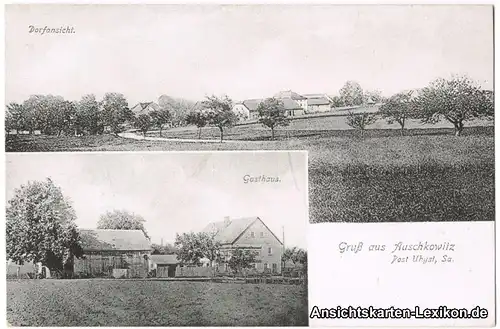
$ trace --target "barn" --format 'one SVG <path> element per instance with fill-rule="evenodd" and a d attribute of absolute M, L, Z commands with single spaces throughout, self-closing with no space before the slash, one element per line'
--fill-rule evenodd
<path fill-rule="evenodd" d="M 179 263 L 178 259 L 177 259 L 176 255 L 151 255 L 150 260 L 150 270 L 156 270 L 156 277 L 176 277 L 176 269 Z"/>
<path fill-rule="evenodd" d="M 143 278 L 147 277 L 149 265 L 149 258 L 151 254 L 151 245 L 149 240 L 141 230 L 123 230 L 101 229 L 80 229 L 81 244 L 84 255 L 83 259 L 74 258 L 73 270 L 75 275 L 79 277 L 108 277 L 117 276 L 131 278 Z"/>

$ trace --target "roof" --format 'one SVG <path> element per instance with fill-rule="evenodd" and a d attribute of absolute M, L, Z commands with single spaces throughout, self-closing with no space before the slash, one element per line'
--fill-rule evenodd
<path fill-rule="evenodd" d="M 308 99 L 307 105 L 329 105 L 330 103 L 330 101 L 325 97 L 320 97 L 316 98 L 312 98 Z"/>
<path fill-rule="evenodd" d="M 260 99 L 250 99 L 242 102 L 243 105 L 247 107 L 249 111 L 257 111 L 257 108 L 259 104 L 264 100 Z"/>
<path fill-rule="evenodd" d="M 176 255 L 151 255 L 150 258 L 152 261 L 158 265 L 170 265 L 177 264 L 180 262 L 179 261 Z"/>
<path fill-rule="evenodd" d="M 287 110 L 302 109 L 302 108 L 298 103 L 293 100 L 289 98 L 285 98 L 280 100 L 284 103 L 283 104 L 285 109 Z"/>
<path fill-rule="evenodd" d="M 136 114 L 148 113 L 152 110 L 157 110 L 159 107 L 156 103 L 152 102 L 142 102 L 140 103 L 139 103 L 132 108 L 132 111 Z"/>
<path fill-rule="evenodd" d="M 233 244 L 252 224 L 258 220 L 260 220 L 262 223 L 277 240 L 281 242 L 259 217 L 246 217 L 244 218 L 234 219 L 217 222 L 213 222 L 206 226 L 203 232 L 208 233 L 215 233 L 215 239 L 222 244 Z"/>
<path fill-rule="evenodd" d="M 151 246 L 150 242 L 141 230 L 126 230 L 104 229 L 80 229 L 81 244 L 84 251 L 151 251 Z"/>
<path fill-rule="evenodd" d="M 274 96 L 276 98 L 281 98 L 279 99 L 288 98 L 294 100 L 303 100 L 307 99 L 303 96 L 297 93 L 290 90 L 286 90 L 288 91 L 281 91 Z"/>

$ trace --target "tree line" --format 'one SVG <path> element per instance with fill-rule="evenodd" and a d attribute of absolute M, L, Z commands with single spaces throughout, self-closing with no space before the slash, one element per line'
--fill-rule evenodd
<path fill-rule="evenodd" d="M 128 128 L 135 128 L 145 136 L 154 127 L 159 129 L 160 136 L 166 127 L 185 125 L 195 125 L 198 129 L 198 138 L 201 138 L 202 128 L 208 126 L 218 128 L 221 142 L 224 138 L 225 130 L 233 126 L 245 116 L 233 110 L 233 101 L 226 95 L 219 97 L 214 95 L 205 97 L 203 101 L 194 104 L 163 95 L 159 99 L 159 108 L 136 116 L 129 108 L 126 98 L 120 93 L 107 93 L 99 102 L 94 95 L 86 95 L 78 102 L 68 101 L 59 96 L 45 95 L 33 95 L 21 104 L 11 102 L 7 107 L 5 126 L 8 134 L 11 130 L 32 132 L 39 130 L 46 135 L 94 135 L 106 132 L 117 134 Z M 483 89 L 466 76 L 456 76 L 450 79 L 436 79 L 416 94 L 412 91 L 404 91 L 387 98 L 382 97 L 380 91 L 364 91 L 356 81 L 347 81 L 340 91 L 340 96 L 334 96 L 331 107 L 364 105 L 369 100 L 383 104 L 377 114 L 364 113 L 358 114 L 349 112 L 346 123 L 353 128 L 360 130 L 362 137 L 367 127 L 381 118 L 390 123 L 398 123 L 401 127 L 402 135 L 408 119 L 419 119 L 425 123 L 435 123 L 443 119 L 448 121 L 454 125 L 456 135 L 460 135 L 466 121 L 478 118 L 493 118 L 493 93 Z M 271 130 L 271 139 L 275 138 L 275 128 L 282 126 L 288 126 L 292 120 L 280 99 L 272 97 L 262 100 L 257 107 L 258 122 Z"/>
<path fill-rule="evenodd" d="M 477 118 L 494 119 L 494 100 L 492 91 L 484 90 L 468 77 L 464 76 L 456 76 L 450 79 L 439 78 L 433 81 L 427 86 L 418 91 L 405 91 L 397 93 L 386 100 L 377 113 L 368 113 L 356 114 L 351 111 L 345 121 L 350 127 L 360 130 L 362 137 L 367 127 L 380 119 L 384 119 L 390 124 L 397 123 L 400 128 L 400 133 L 403 137 L 408 120 L 415 119 L 425 123 L 434 124 L 444 119 L 454 125 L 455 136 L 461 136 L 466 122 Z"/>
<path fill-rule="evenodd" d="M 158 100 L 159 106 L 157 110 L 149 112 L 147 116 L 140 115 L 136 116 L 131 110 L 127 100 L 122 93 L 106 93 L 100 101 L 92 94 L 84 95 L 79 101 L 69 101 L 60 96 L 48 95 L 33 95 L 21 103 L 13 102 L 7 105 L 5 121 L 5 129 L 8 135 L 12 130 L 18 132 L 25 131 L 32 135 L 36 130 L 46 135 L 96 135 L 106 133 L 118 134 L 128 128 L 135 127 L 142 128 L 145 122 L 162 130 L 166 125 L 177 126 L 184 124 L 186 115 L 194 107 L 193 103 L 163 95 Z"/>

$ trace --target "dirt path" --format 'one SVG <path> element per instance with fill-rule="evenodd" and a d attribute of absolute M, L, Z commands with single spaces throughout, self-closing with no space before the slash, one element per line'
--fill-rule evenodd
<path fill-rule="evenodd" d="M 234 140 L 223 140 L 223 141 L 212 139 L 186 139 L 174 138 L 152 137 L 148 136 L 144 137 L 131 132 L 124 132 L 117 135 L 121 137 L 129 139 L 139 140 L 156 141 L 176 142 L 195 143 L 219 143 L 217 144 L 224 143 L 245 143 L 260 142 L 258 141 Z"/>

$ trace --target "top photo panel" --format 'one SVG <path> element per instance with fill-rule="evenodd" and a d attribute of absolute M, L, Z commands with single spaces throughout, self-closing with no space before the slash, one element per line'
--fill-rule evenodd
<path fill-rule="evenodd" d="M 288 150 L 309 150 L 310 222 L 401 221 L 419 221 L 494 220 L 494 14 L 492 5 L 400 5 L 394 6 L 278 5 L 7 5 L 6 10 L 6 82 L 5 147 L 7 152 Z"/>

